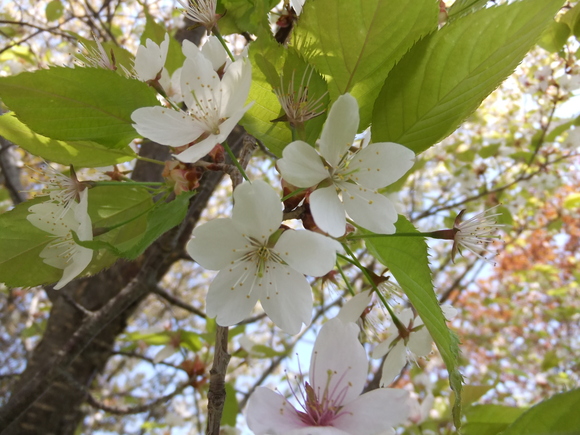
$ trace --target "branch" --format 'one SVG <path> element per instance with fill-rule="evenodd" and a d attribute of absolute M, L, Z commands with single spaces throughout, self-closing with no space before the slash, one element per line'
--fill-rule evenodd
<path fill-rule="evenodd" d="M 146 412 L 166 402 L 182 392 L 186 387 L 191 385 L 189 381 L 178 385 L 172 393 L 158 398 L 146 404 L 131 407 L 115 406 L 109 406 L 95 398 L 86 387 L 85 387 L 73 378 L 67 371 L 61 373 L 72 386 L 84 394 L 88 404 L 94 408 L 102 410 L 115 415 L 128 415 Z"/>
<path fill-rule="evenodd" d="M 14 159 L 10 152 L 10 148 L 14 145 L 3 137 L 0 136 L 0 169 L 4 177 L 4 185 L 8 191 L 12 200 L 15 205 L 27 200 L 25 196 L 22 192 L 24 189 L 21 183 L 19 170 L 14 163 Z"/>
<path fill-rule="evenodd" d="M 189 304 L 174 296 L 160 287 L 159 286 L 155 286 L 151 288 L 151 292 L 159 296 L 171 304 L 179 307 L 183 309 L 199 316 L 203 318 L 207 318 L 206 317 L 205 313 Z"/>
<path fill-rule="evenodd" d="M 210 381 L 209 390 L 207 395 L 208 399 L 208 419 L 206 435 L 219 435 L 222 414 L 226 396 L 225 383 L 225 376 L 230 357 L 227 351 L 228 339 L 228 327 L 224 327 L 216 325 L 216 342 L 214 358 L 210 374 Z"/>

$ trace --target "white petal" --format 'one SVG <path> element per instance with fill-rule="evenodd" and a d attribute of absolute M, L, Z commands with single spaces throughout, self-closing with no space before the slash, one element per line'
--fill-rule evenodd
<path fill-rule="evenodd" d="M 173 156 L 177 159 L 185 163 L 195 163 L 209 153 L 218 143 L 217 136 L 210 134 L 208 137 L 199 142 L 194 144 L 181 153 Z"/>
<path fill-rule="evenodd" d="M 93 254 L 93 250 L 77 245 L 71 239 L 70 243 L 75 246 L 69 252 L 71 255 L 64 268 L 62 277 L 54 287 L 57 290 L 63 287 L 82 273 L 92 260 Z M 45 263 L 61 268 L 63 267 L 56 266 L 57 260 L 55 256 L 59 254 L 59 249 L 53 251 L 51 248 L 55 245 L 49 245 L 44 248 L 40 255 L 44 260 Z"/>
<path fill-rule="evenodd" d="M 343 190 L 342 197 L 345 210 L 353 221 L 366 229 L 379 234 L 393 234 L 396 230 L 394 224 L 398 220 L 398 215 L 393 205 L 389 199 L 373 190 L 349 183 L 341 183 L 340 187 Z"/>
<path fill-rule="evenodd" d="M 221 82 L 222 95 L 221 110 L 221 117 L 230 117 L 233 113 L 237 112 L 243 108 L 248 96 L 251 84 L 251 64 L 249 60 L 241 58 L 236 61 L 227 67 Z"/>
<path fill-rule="evenodd" d="M 154 363 L 158 363 L 165 360 L 167 358 L 171 356 L 179 350 L 179 349 L 172 345 L 173 344 L 169 344 L 165 346 L 154 356 L 153 361 Z"/>
<path fill-rule="evenodd" d="M 150 39 L 146 39 L 146 46 L 140 45 L 137 51 L 134 64 L 134 70 L 140 81 L 145 81 L 154 80 L 159 72 L 162 70 L 165 63 L 169 45 L 169 37 L 166 33 L 164 40 L 159 47 L 158 45 Z"/>
<path fill-rule="evenodd" d="M 353 435 L 352 433 L 346 432 L 340 429 L 332 427 L 315 427 L 309 426 L 304 428 L 298 429 L 294 429 L 289 431 L 283 432 L 283 435 Z M 379 435 L 385 435 L 384 433 Z M 268 435 L 273 434 L 272 432 Z"/>
<path fill-rule="evenodd" d="M 64 206 L 50 201 L 46 201 L 32 206 L 27 210 L 31 213 L 26 218 L 31 224 L 40 229 L 56 236 L 64 237 L 69 234 L 71 229 L 75 231 L 79 225 L 74 215 L 74 208 L 78 205 L 75 203 L 71 203 L 71 206 L 67 211 Z"/>
<path fill-rule="evenodd" d="M 418 357 L 423 357 L 428 355 L 432 351 L 432 347 L 433 341 L 426 327 L 424 325 L 422 328 L 416 331 L 411 333 L 407 345 L 408 349 L 415 355 Z"/>
<path fill-rule="evenodd" d="M 203 267 L 210 270 L 219 270 L 229 266 L 233 262 L 252 249 L 247 239 L 243 237 L 235 227 L 232 220 L 228 218 L 223 218 L 210 221 L 195 228 L 192 233 L 193 238 L 187 244 L 186 249 L 190 256 L 199 264 Z"/>
<path fill-rule="evenodd" d="M 348 300 L 341 309 L 336 317 L 340 319 L 344 322 L 357 322 L 365 309 L 370 305 L 372 298 L 372 291 L 364 291 L 356 295 Z"/>
<path fill-rule="evenodd" d="M 455 318 L 458 312 L 456 308 L 449 304 L 443 304 L 445 305 L 441 305 L 441 308 L 445 318 L 448 322 Z"/>
<path fill-rule="evenodd" d="M 181 79 L 181 89 L 184 95 L 184 100 L 188 108 L 191 113 L 209 113 L 218 120 L 220 116 L 219 111 L 213 110 L 220 107 L 222 98 L 220 90 L 221 84 L 218 74 L 214 71 L 210 61 L 200 53 L 194 61 L 189 56 L 185 60 L 182 68 Z"/>
<path fill-rule="evenodd" d="M 133 126 L 140 135 L 160 144 L 177 147 L 185 145 L 197 139 L 201 134 L 205 132 L 203 125 L 183 111 L 178 111 L 158 106 L 141 108 L 136 110 L 132 113 L 131 117 L 134 122 Z"/>
<path fill-rule="evenodd" d="M 287 266 L 280 264 L 269 262 L 265 271 L 264 278 L 260 281 L 262 295 L 260 301 L 265 311 L 273 322 L 281 329 L 287 333 L 292 335 L 296 334 L 300 331 L 302 324 L 308 326 L 311 322 L 313 298 L 311 288 L 303 275 Z"/>
<path fill-rule="evenodd" d="M 320 330 L 314 345 L 309 373 L 311 384 L 316 392 L 322 394 L 327 387 L 330 392 L 340 392 L 344 394 L 343 405 L 349 403 L 359 396 L 364 387 L 368 372 L 368 362 L 365 350 L 358 339 L 359 330 L 358 326 L 350 322 L 343 323 L 339 318 L 333 318 L 326 322 Z M 332 378 L 328 381 L 328 373 L 333 373 Z"/>
<path fill-rule="evenodd" d="M 260 290 L 254 287 L 256 280 L 257 271 L 255 263 L 245 262 L 239 262 L 231 268 L 226 268 L 221 270 L 209 287 L 206 304 L 206 312 L 209 318 L 216 317 L 216 322 L 222 326 L 230 326 L 240 322 L 249 316 L 258 299 L 261 295 Z"/>
<path fill-rule="evenodd" d="M 336 192 L 336 188 L 333 184 L 332 186 L 316 189 L 310 196 L 310 207 L 313 218 L 317 226 L 325 232 L 334 237 L 339 237 L 345 234 L 346 228 L 346 222 L 345 209 Z"/>
<path fill-rule="evenodd" d="M 254 102 L 252 102 L 247 105 L 239 110 L 231 114 L 231 116 L 219 125 L 219 133 L 217 136 L 217 142 L 221 143 L 225 141 L 241 119 L 245 113 L 247 111 L 253 106 Z"/>
<path fill-rule="evenodd" d="M 353 142 L 359 126 L 359 117 L 358 104 L 355 98 L 349 94 L 345 94 L 340 96 L 332 106 L 329 113 L 323 128 L 319 142 L 319 149 L 321 154 L 333 167 L 337 166 L 341 158 L 348 150 Z"/>
<path fill-rule="evenodd" d="M 201 53 L 211 62 L 214 70 L 217 71 L 226 63 L 228 59 L 228 55 L 223 46 L 215 35 L 211 35 L 204 44 L 201 49 Z"/>
<path fill-rule="evenodd" d="M 301 141 L 295 141 L 286 146 L 283 151 L 283 158 L 278 160 L 276 164 L 283 178 L 287 181 L 295 186 L 302 188 L 306 188 L 314 186 L 323 180 L 329 177 L 329 172 L 324 166 L 318 153 L 308 143 Z"/>
<path fill-rule="evenodd" d="M 78 223 L 76 230 L 75 230 L 80 241 L 88 241 L 93 239 L 92 224 L 91 219 L 88 213 L 88 197 L 89 189 L 84 189 L 80 194 L 80 200 L 78 204 L 74 209 L 74 215 L 75 219 Z"/>
<path fill-rule="evenodd" d="M 388 339 L 380 343 L 375 347 L 371 353 L 371 358 L 377 359 L 382 357 L 388 353 L 391 347 L 391 343 L 400 335 L 397 329 L 394 325 L 390 325 L 388 329 Z"/>
<path fill-rule="evenodd" d="M 301 422 L 295 409 L 282 395 L 264 387 L 258 387 L 251 395 L 248 401 L 246 411 L 246 420 L 249 428 L 256 435 L 274 435 L 285 434 L 290 430 L 304 427 L 306 425 Z"/>
<path fill-rule="evenodd" d="M 401 372 L 407 362 L 406 353 L 406 348 L 402 339 L 400 339 L 390 351 L 385 360 L 383 365 L 381 381 L 381 386 L 389 386 L 393 381 Z"/>
<path fill-rule="evenodd" d="M 401 389 L 379 388 L 364 394 L 342 408 L 339 416 L 333 421 L 333 426 L 351 434 L 381 434 L 394 426 L 405 422 L 410 414 L 411 408 L 411 400 L 408 392 Z"/>
<path fill-rule="evenodd" d="M 402 145 L 390 143 L 374 143 L 361 150 L 353 156 L 350 162 L 348 170 L 358 170 L 350 177 L 355 181 L 363 186 L 376 189 L 385 187 L 393 183 L 403 176 L 413 165 L 415 160 L 415 153 Z"/>
<path fill-rule="evenodd" d="M 265 243 L 270 235 L 278 229 L 282 221 L 282 211 L 280 198 L 271 186 L 262 180 L 256 180 L 251 183 L 247 182 L 243 183 L 236 188 L 234 192 L 234 205 L 232 214 L 232 218 L 236 226 L 241 233 L 254 238 L 260 243 Z"/>
<path fill-rule="evenodd" d="M 274 249 L 284 260 L 291 267 L 303 274 L 317 277 L 325 275 L 334 267 L 336 260 L 336 252 L 341 249 L 340 243 L 323 235 L 310 231 L 287 230 L 281 236 L 276 244 Z"/>

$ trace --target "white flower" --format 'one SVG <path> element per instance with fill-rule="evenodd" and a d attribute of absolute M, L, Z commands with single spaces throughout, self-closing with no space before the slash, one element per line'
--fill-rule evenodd
<path fill-rule="evenodd" d="M 566 93 L 570 93 L 576 89 L 580 88 L 580 75 L 564 75 L 558 78 L 557 81 L 561 90 Z"/>
<path fill-rule="evenodd" d="M 330 111 L 318 143 L 320 155 L 306 142 L 294 141 L 283 150 L 283 157 L 277 164 L 283 178 L 290 183 L 301 188 L 309 188 L 317 186 L 310 196 L 310 208 L 315 222 L 318 227 L 332 236 L 339 237 L 345 233 L 346 212 L 356 224 L 376 233 L 390 234 L 395 232 L 394 224 L 397 220 L 398 216 L 393 204 L 376 190 L 393 183 L 406 173 L 414 164 L 414 153 L 404 146 L 393 143 L 373 143 L 353 153 L 349 152 L 359 125 L 358 105 L 355 98 L 348 94 L 344 94 L 337 99 Z"/>
<path fill-rule="evenodd" d="M 184 14 L 193 21 L 202 25 L 210 32 L 215 26 L 220 16 L 216 14 L 216 8 L 217 0 L 177 0 L 185 9 Z"/>
<path fill-rule="evenodd" d="M 390 385 L 406 364 L 408 360 L 414 361 L 419 357 L 425 357 L 431 352 L 433 341 L 427 329 L 424 325 L 422 320 L 419 316 L 415 317 L 411 308 L 406 308 L 397 314 L 398 321 L 400 322 L 402 329 L 398 329 L 394 322 L 387 329 L 390 338 L 376 346 L 372 353 L 372 358 L 380 358 L 387 354 L 387 356 L 383 364 L 381 380 L 381 386 Z M 456 314 L 456 309 L 449 305 L 443 305 L 441 308 L 447 320 L 451 320 Z"/>
<path fill-rule="evenodd" d="M 85 49 L 87 53 L 83 55 L 84 59 L 91 67 L 107 69 L 112 70 L 116 70 L 117 68 L 115 64 L 115 61 L 110 59 L 101 42 L 100 42 L 93 33 L 93 38 L 96 44 L 96 48 L 89 45 L 81 43 L 81 46 Z"/>
<path fill-rule="evenodd" d="M 239 185 L 234 192 L 235 203 L 231 218 L 216 219 L 194 229 L 193 238 L 187 245 L 187 251 L 200 265 L 208 269 L 220 271 L 210 286 L 207 299 L 207 313 L 209 317 L 217 317 L 217 323 L 224 326 L 236 324 L 248 316 L 258 300 L 274 323 L 289 334 L 299 333 L 302 323 L 309 325 L 311 320 L 312 294 L 310 286 L 304 275 L 323 276 L 333 268 L 340 243 L 322 235 L 308 231 L 286 230 L 280 235 L 279 227 L 282 221 L 282 212 L 280 199 L 274 190 L 265 182 L 259 180 Z"/>
<path fill-rule="evenodd" d="M 43 192 L 49 194 L 52 201 L 62 205 L 62 213 L 66 212 L 71 206 L 73 204 L 80 199 L 80 193 L 87 188 L 77 179 L 73 166 L 70 167 L 71 175 L 67 176 L 63 174 L 45 162 L 44 174 L 49 176 L 46 186 L 43 190 Z"/>
<path fill-rule="evenodd" d="M 59 289 L 81 274 L 91 261 L 93 254 L 92 250 L 78 245 L 74 242 L 71 231 L 76 233 L 80 241 L 88 241 L 93 239 L 91 220 L 87 212 L 88 202 L 88 188 L 80 192 L 80 203 L 70 202 L 68 210 L 61 204 L 49 201 L 34 205 L 29 208 L 30 214 L 26 217 L 34 226 L 53 235 L 55 239 L 46 246 L 40 254 L 46 264 L 63 270 L 63 275 L 54 288 Z"/>
<path fill-rule="evenodd" d="M 199 139 L 199 141 L 175 157 L 181 161 L 187 163 L 194 163 L 211 151 L 215 145 L 224 141 L 251 105 L 244 106 L 251 84 L 251 65 L 248 59 L 241 58 L 230 64 L 226 69 L 221 80 L 218 74 L 213 68 L 212 59 L 208 59 L 200 50 L 187 50 L 186 57 L 181 73 L 181 89 L 184 101 L 188 108 L 187 112 L 170 109 L 161 106 L 141 108 L 132 113 L 133 126 L 139 134 L 161 144 L 176 147 L 187 145 Z"/>
<path fill-rule="evenodd" d="M 181 73 L 182 67 L 176 69 L 172 75 L 170 75 L 166 68 L 163 68 L 159 82 L 164 91 L 167 98 L 175 103 L 183 103 L 183 95 L 181 91 L 180 82 Z"/>
<path fill-rule="evenodd" d="M 296 127 L 302 125 L 307 121 L 321 115 L 324 111 L 322 101 L 328 92 L 326 92 L 316 99 L 309 98 L 309 84 L 315 69 L 309 66 L 305 70 L 298 88 L 296 91 L 294 79 L 294 71 L 286 89 L 284 85 L 284 77 L 280 75 L 280 88 L 275 88 L 274 91 L 285 114 L 285 117 L 291 126 Z"/>
<path fill-rule="evenodd" d="M 500 237 L 495 234 L 499 228 L 503 227 L 503 224 L 497 224 L 496 216 L 502 216 L 501 212 L 492 213 L 500 204 L 480 213 L 465 221 L 461 222 L 462 216 L 466 210 L 462 210 L 456 217 L 453 230 L 454 234 L 454 242 L 452 250 L 452 258 L 454 259 L 458 250 L 461 255 L 461 249 L 464 248 L 474 253 L 477 257 L 482 259 L 491 264 L 495 264 L 490 259 L 483 256 L 482 253 L 491 253 L 488 245 L 491 240 Z"/>
<path fill-rule="evenodd" d="M 290 3 L 296 14 L 296 15 L 300 15 L 304 4 L 305 2 L 305 0 L 290 0 Z"/>
<path fill-rule="evenodd" d="M 211 62 L 213 70 L 217 72 L 221 70 L 225 71 L 225 66 L 231 64 L 231 60 L 228 55 L 225 49 L 217 37 L 211 34 L 207 39 L 201 48 L 200 48 L 192 42 L 184 39 L 182 46 L 182 51 L 185 56 L 195 62 L 199 57 L 201 55 Z M 244 56 L 238 57 L 243 58 Z"/>
<path fill-rule="evenodd" d="M 150 39 L 146 39 L 146 46 L 140 45 L 138 48 L 134 63 L 134 70 L 138 79 L 144 82 L 158 80 L 165 64 L 169 46 L 169 35 L 166 34 L 163 42 L 159 45 L 158 45 Z"/>
<path fill-rule="evenodd" d="M 314 345 L 309 372 L 310 382 L 305 382 L 304 391 L 300 390 L 300 408 L 296 408 L 282 395 L 264 387 L 258 387 L 249 399 L 246 414 L 248 426 L 257 435 L 290 435 L 325 434 L 378 435 L 391 430 L 393 426 L 405 422 L 410 412 L 410 404 L 409 393 L 405 390 L 380 388 L 361 395 L 368 373 L 368 362 L 365 350 L 357 338 L 359 331 L 358 327 L 353 323 L 334 318 L 328 321 L 321 329 Z"/>

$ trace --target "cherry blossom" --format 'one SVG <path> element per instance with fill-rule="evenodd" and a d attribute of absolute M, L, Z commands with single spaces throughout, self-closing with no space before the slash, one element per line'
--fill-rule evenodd
<path fill-rule="evenodd" d="M 88 188 L 80 192 L 80 202 L 71 201 L 65 208 L 65 204 L 48 201 L 30 206 L 27 220 L 36 227 L 53 235 L 54 239 L 41 251 L 40 256 L 46 264 L 63 270 L 63 275 L 53 289 L 59 289 L 63 287 L 84 271 L 92 259 L 93 251 L 77 244 L 72 237 L 73 230 L 81 241 L 87 241 L 93 239 L 91 219 L 87 212 L 88 202 Z"/>
<path fill-rule="evenodd" d="M 386 354 L 387 356 L 383 364 L 381 380 L 381 386 L 390 385 L 406 364 L 408 360 L 414 361 L 418 358 L 427 356 L 432 351 L 433 340 L 419 315 L 415 317 L 412 308 L 406 308 L 396 315 L 401 326 L 397 327 L 394 322 L 388 327 L 387 332 L 390 338 L 376 346 L 372 353 L 372 358 L 381 358 Z M 456 309 L 449 305 L 443 305 L 441 308 L 446 319 L 451 320 L 456 314 Z"/>
<path fill-rule="evenodd" d="M 242 183 L 234 192 L 235 203 L 231 217 L 213 220 L 194 229 L 193 238 L 187 245 L 187 251 L 199 264 L 207 269 L 220 271 L 209 287 L 206 310 L 209 317 L 216 317 L 217 323 L 223 326 L 229 326 L 238 323 L 249 315 L 258 300 L 274 323 L 289 334 L 298 333 L 302 324 L 311 324 L 312 294 L 310 286 L 304 275 L 323 276 L 335 266 L 336 252 L 341 248 L 339 243 L 323 235 L 304 230 L 280 230 L 282 218 L 281 202 L 277 194 L 266 182 L 259 180 L 251 183 Z"/>
<path fill-rule="evenodd" d="M 190 45 L 184 44 L 184 53 L 186 57 L 180 75 L 180 85 L 187 111 L 170 109 L 161 106 L 140 108 L 132 113 L 133 126 L 139 134 L 163 145 L 178 147 L 198 141 L 175 157 L 181 161 L 187 163 L 194 163 L 211 151 L 216 144 L 224 142 L 230 133 L 251 105 L 244 106 L 251 85 L 251 65 L 248 59 L 240 58 L 228 65 L 221 79 L 212 62 L 213 58 L 206 57 L 204 51 L 192 49 Z"/>
<path fill-rule="evenodd" d="M 210 32 L 215 26 L 220 16 L 216 12 L 217 0 L 176 0 L 185 8 L 184 15 L 191 20 L 202 25 Z"/>
<path fill-rule="evenodd" d="M 300 402 L 299 408 L 292 405 L 284 396 L 265 387 L 258 387 L 249 399 L 246 414 L 248 426 L 257 435 L 285 435 L 328 434 L 375 435 L 389 433 L 395 425 L 405 422 L 411 410 L 411 402 L 407 390 L 380 388 L 361 395 L 368 373 L 368 362 L 366 353 L 358 338 L 359 329 L 353 322 L 344 322 L 337 317 L 328 321 L 321 329 L 315 342 L 310 363 L 310 382 L 304 382 L 304 387 L 294 394 Z"/>
<path fill-rule="evenodd" d="M 159 45 L 154 42 L 150 39 L 146 39 L 146 46 L 141 45 L 138 47 L 134 63 L 134 70 L 137 78 L 144 82 L 158 80 L 164 67 L 169 47 L 169 35 L 165 34 L 164 41 Z"/>
<path fill-rule="evenodd" d="M 276 162 L 283 178 L 290 183 L 300 188 L 310 188 L 312 192 L 309 197 L 311 211 L 316 225 L 322 230 L 335 237 L 345 234 L 346 214 L 357 224 L 375 233 L 390 234 L 395 232 L 394 224 L 397 220 L 398 216 L 395 208 L 388 198 L 376 191 L 393 183 L 405 174 L 414 164 L 414 153 L 404 146 L 394 143 L 373 143 L 351 152 L 351 146 L 354 142 L 359 123 L 358 105 L 356 99 L 349 94 L 344 94 L 338 98 L 330 110 L 319 141 L 319 153 L 306 142 L 296 141 L 289 144 L 283 151 L 283 158 Z"/>

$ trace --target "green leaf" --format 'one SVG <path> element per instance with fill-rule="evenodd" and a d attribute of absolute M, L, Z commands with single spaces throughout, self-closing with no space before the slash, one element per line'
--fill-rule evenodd
<path fill-rule="evenodd" d="M 538 43 L 539 46 L 552 53 L 558 52 L 563 46 L 572 32 L 569 26 L 563 22 L 553 21 L 543 33 Z"/>
<path fill-rule="evenodd" d="M 563 203 L 564 207 L 570 210 L 578 208 L 580 208 L 580 193 L 571 193 L 564 199 Z"/>
<path fill-rule="evenodd" d="M 567 12 L 560 18 L 560 22 L 566 23 L 572 31 L 572 32 L 577 38 L 580 37 L 580 3 L 576 3 L 574 7 Z"/>
<path fill-rule="evenodd" d="M 564 393 L 555 395 L 548 399 L 532 407 L 523 414 L 502 433 L 502 435 L 577 435 L 580 427 L 580 414 L 578 411 L 580 408 L 580 389 L 576 389 Z"/>
<path fill-rule="evenodd" d="M 48 22 L 58 20 L 62 16 L 64 11 L 64 7 L 60 0 L 53 0 L 47 4 L 45 10 L 45 14 Z"/>
<path fill-rule="evenodd" d="M 500 405 L 493 405 L 488 404 L 469 407 L 465 411 L 466 423 L 463 427 L 463 435 L 496 435 L 519 417 L 525 410 L 524 408 L 511 407 Z"/>
<path fill-rule="evenodd" d="M 486 6 L 489 0 L 456 0 L 453 4 L 448 11 L 448 16 L 449 20 L 455 19 L 460 17 L 474 12 Z"/>
<path fill-rule="evenodd" d="M 459 371 L 458 359 L 459 355 L 459 341 L 457 337 L 447 326 L 445 319 L 434 291 L 428 259 L 427 246 L 423 237 L 404 237 L 388 236 L 365 239 L 366 246 L 376 259 L 389 268 L 390 271 L 402 288 L 421 318 L 438 348 L 449 372 L 450 386 L 459 399 L 455 401 L 453 412 L 455 426 L 459 428 L 460 424 L 462 377 Z M 397 233 L 418 233 L 414 227 L 405 217 L 400 215 L 396 224 Z"/>
<path fill-rule="evenodd" d="M 299 42 L 297 48 L 305 58 L 315 66 L 321 74 L 327 78 L 331 101 L 335 101 L 339 95 L 349 92 L 357 99 L 361 114 L 361 130 L 370 124 L 373 103 L 388 73 L 395 64 L 409 49 L 415 42 L 437 28 L 439 8 L 437 1 L 427 0 L 402 0 L 396 1 L 376 0 L 354 1 L 328 0 L 319 0 L 306 3 L 294 31 L 294 40 Z"/>
<path fill-rule="evenodd" d="M 390 141 L 403 144 L 418 153 L 422 152 L 451 133 L 514 69 L 534 43 L 562 4 L 562 0 L 527 0 L 481 10 L 452 22 L 415 45 L 407 55 L 392 69 L 376 101 L 373 114 L 373 142 Z"/>
<path fill-rule="evenodd" d="M 113 71 L 93 68 L 55 68 L 22 73 L 16 76 L 0 77 L 0 92 L 4 103 L 14 111 L 19 120 L 35 132 L 53 139 L 68 141 L 93 141 L 110 148 L 125 148 L 130 141 L 139 136 L 132 126 L 131 113 L 138 108 L 157 105 L 154 91 L 140 81 L 123 77 Z"/>
<path fill-rule="evenodd" d="M 157 23 L 149 13 L 146 13 L 146 25 L 143 34 L 141 35 L 140 44 L 145 46 L 147 39 L 150 39 L 158 45 L 162 43 L 167 33 L 167 28 L 164 26 Z M 185 57 L 182 51 L 180 43 L 170 35 L 169 40 L 169 47 L 167 56 L 165 66 L 169 74 L 173 74 L 176 69 L 182 67 Z"/>
<path fill-rule="evenodd" d="M 236 398 L 236 392 L 234 386 L 230 383 L 226 383 L 225 387 L 226 391 L 226 395 L 222 417 L 221 425 L 223 426 L 226 425 L 235 428 L 237 416 L 239 412 L 239 405 Z"/>
<path fill-rule="evenodd" d="M 188 209 L 190 199 L 196 192 L 184 192 L 178 196 L 172 201 L 168 203 L 162 203 L 151 210 L 146 216 L 147 222 L 147 227 L 138 242 L 129 249 L 123 252 L 122 255 L 124 258 L 133 259 L 137 258 L 140 254 L 160 236 L 170 229 L 180 224 L 184 219 Z"/>
<path fill-rule="evenodd" d="M 62 270 L 55 268 L 44 263 L 39 256 L 42 250 L 53 240 L 50 234 L 39 229 L 32 225 L 25 217 L 29 214 L 28 208 L 33 205 L 44 201 L 47 197 L 38 197 L 20 204 L 12 210 L 0 215 L 0 281 L 10 287 L 26 287 L 52 283 L 58 281 L 62 275 Z M 31 269 L 35 273 L 30 273 Z"/>
<path fill-rule="evenodd" d="M 7 113 L 0 116 L 0 135 L 34 155 L 41 157 L 47 160 L 65 165 L 73 165 L 77 167 L 101 167 L 129 161 L 136 157 L 135 152 L 128 146 L 121 149 L 109 149 L 97 143 L 88 141 L 67 142 L 51 139 L 34 132 L 16 118 L 13 113 Z"/>
<path fill-rule="evenodd" d="M 223 34 L 240 33 L 247 32 L 255 35 L 266 36 L 270 31 L 268 16 L 269 11 L 279 2 L 275 0 L 222 0 L 222 3 L 226 10 L 225 16 L 219 21 L 220 30 L 222 30 L 222 21 L 224 25 Z"/>

